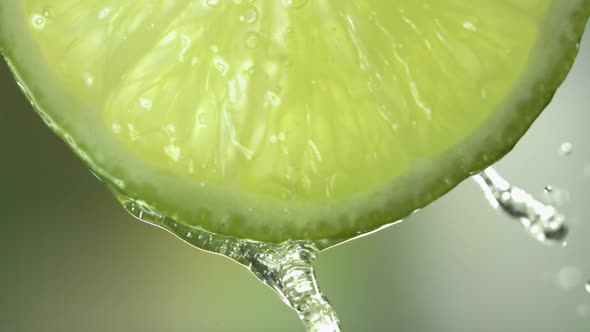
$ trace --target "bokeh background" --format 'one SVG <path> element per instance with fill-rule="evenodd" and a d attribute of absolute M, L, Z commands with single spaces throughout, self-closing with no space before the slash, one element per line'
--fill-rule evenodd
<path fill-rule="evenodd" d="M 584 283 L 590 279 L 590 34 L 588 30 L 574 69 L 551 105 L 512 153 L 497 165 L 497 169 L 514 183 L 541 197 L 546 184 L 558 188 L 565 198 L 562 209 L 569 217 L 572 230 L 568 247 L 564 249 L 543 246 L 528 236 L 516 222 L 491 209 L 475 183 L 470 180 L 405 222 L 373 235 L 343 245 L 321 254 L 316 266 L 321 286 L 339 313 L 345 331 L 500 332 L 590 332 L 590 293 L 584 290 Z M 2 62 L 0 66 L 0 331 L 13 332 L 44 331 L 126 332 L 130 331 L 243 332 L 256 331 L 304 331 L 297 318 L 272 291 L 261 284 L 245 269 L 226 259 L 193 249 L 167 233 L 134 220 L 126 214 L 107 190 L 83 166 L 57 137 L 50 132 L 31 109 Z M 572 143 L 573 151 L 568 157 L 558 151 L 564 141 Z"/>

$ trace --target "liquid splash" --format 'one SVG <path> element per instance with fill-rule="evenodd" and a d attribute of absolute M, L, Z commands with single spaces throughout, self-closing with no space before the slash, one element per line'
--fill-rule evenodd
<path fill-rule="evenodd" d="M 196 248 L 212 253 L 221 255 L 231 259 L 246 267 L 262 282 L 273 289 L 287 305 L 295 311 L 309 332 L 340 332 L 340 323 L 332 306 L 322 293 L 319 288 L 312 264 L 316 260 L 316 254 L 332 244 L 321 241 L 288 241 L 277 244 L 264 243 L 215 234 L 198 228 L 184 225 L 162 214 L 143 202 L 134 200 L 119 193 L 115 192 L 125 209 L 133 216 L 143 222 L 159 227 L 168 231 Z"/>
<path fill-rule="evenodd" d="M 566 239 L 568 234 L 568 229 L 565 216 L 558 211 L 551 205 L 544 204 L 522 189 L 513 186 L 503 178 L 491 167 L 472 177 L 479 184 L 492 207 L 500 209 L 513 218 L 518 220 L 528 233 L 536 239 L 544 244 L 561 246 L 563 247 L 567 245 Z"/>
<path fill-rule="evenodd" d="M 229 258 L 248 268 L 260 281 L 274 290 L 286 304 L 295 311 L 308 332 L 341 332 L 340 322 L 332 306 L 320 290 L 314 273 L 313 264 L 318 253 L 342 241 L 288 241 L 277 244 L 273 244 L 247 240 L 211 233 L 199 228 L 182 224 L 164 215 L 145 203 L 128 197 L 110 187 L 128 212 L 139 220 L 166 230 L 193 246 L 202 250 Z M 523 190 L 511 185 L 492 168 L 488 168 L 483 172 L 473 177 L 480 185 L 493 207 L 500 208 L 512 217 L 517 219 L 533 237 L 544 243 L 564 246 L 568 231 L 564 216 L 551 206 L 541 203 Z M 590 283 L 585 287 L 590 291 Z"/>

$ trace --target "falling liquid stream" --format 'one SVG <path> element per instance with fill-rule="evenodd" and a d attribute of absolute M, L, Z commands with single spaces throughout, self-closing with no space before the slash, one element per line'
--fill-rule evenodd
<path fill-rule="evenodd" d="M 137 201 L 116 193 L 126 210 L 139 220 L 164 229 L 179 237 L 186 242 L 200 249 L 227 257 L 246 267 L 262 282 L 273 289 L 287 305 L 295 311 L 309 332 L 340 332 L 340 326 L 339 321 L 333 308 L 321 292 L 312 266 L 318 252 L 334 244 L 329 242 L 321 241 L 288 241 L 277 244 L 264 243 L 215 234 L 193 227 L 181 224 L 170 218 L 165 216 L 141 201 Z"/>
<path fill-rule="evenodd" d="M 528 233 L 541 242 L 545 244 L 563 246 L 567 245 L 566 240 L 568 232 L 568 228 L 565 222 L 565 217 L 551 205 L 544 204 L 525 191 L 512 185 L 498 174 L 491 166 L 479 174 L 472 177 L 479 184 L 491 205 L 495 208 L 500 208 L 510 216 L 518 220 Z"/>
<path fill-rule="evenodd" d="M 316 256 L 319 252 L 337 244 L 342 241 L 288 241 L 277 244 L 264 243 L 214 234 L 198 228 L 184 225 L 162 214 L 143 202 L 129 198 L 114 190 L 116 195 L 128 212 L 141 221 L 165 229 L 190 244 L 202 250 L 227 257 L 246 267 L 262 282 L 273 289 L 288 306 L 295 310 L 308 332 L 340 332 L 340 323 L 334 310 L 319 288 L 313 267 Z M 488 168 L 483 172 L 473 177 L 480 185 L 493 207 L 500 208 L 513 218 L 517 218 L 529 233 L 538 240 L 546 244 L 556 244 L 564 246 L 567 230 L 564 217 L 551 206 L 541 203 L 523 190 L 511 185 L 492 168 Z"/>

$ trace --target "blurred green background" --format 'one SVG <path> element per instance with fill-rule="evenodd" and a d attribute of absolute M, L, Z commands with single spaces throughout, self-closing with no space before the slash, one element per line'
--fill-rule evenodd
<path fill-rule="evenodd" d="M 499 171 L 516 184 L 541 197 L 546 184 L 568 191 L 570 198 L 562 208 L 569 217 L 573 229 L 566 249 L 544 247 L 528 236 L 518 224 L 490 208 L 474 182 L 470 180 L 405 222 L 378 233 L 322 253 L 317 264 L 317 272 L 322 288 L 339 313 L 345 331 L 369 331 L 584 332 L 590 331 L 590 293 L 584 291 L 584 283 L 590 280 L 590 147 L 590 32 L 588 28 L 580 55 L 573 71 L 553 102 L 513 152 L 496 166 Z M 245 269 L 226 259 L 193 249 L 165 232 L 136 221 L 126 214 L 107 190 L 83 166 L 57 137 L 51 133 L 31 109 L 2 62 L 0 69 L 0 327 L 0 331 L 89 331 L 185 331 L 189 332 L 264 331 L 303 331 L 297 318 L 272 291 L 261 284 Z M 569 156 L 559 156 L 558 149 L 563 142 L 572 142 L 575 151 Z"/>

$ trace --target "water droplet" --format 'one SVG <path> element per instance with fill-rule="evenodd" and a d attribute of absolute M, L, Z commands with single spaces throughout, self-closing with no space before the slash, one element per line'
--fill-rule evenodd
<path fill-rule="evenodd" d="M 151 99 L 145 98 L 140 98 L 139 101 L 140 106 L 144 109 L 148 110 L 152 108 L 153 106 L 153 102 Z"/>
<path fill-rule="evenodd" d="M 51 16 L 53 16 L 53 8 L 49 7 L 50 6 L 46 6 L 43 10 L 42 12 L 44 17 L 49 18 Z"/>
<path fill-rule="evenodd" d="M 191 38 L 187 35 L 182 33 L 181 38 L 181 49 L 178 55 L 178 58 L 180 62 L 184 62 L 185 60 L 185 56 L 190 47 L 192 42 Z"/>
<path fill-rule="evenodd" d="M 175 125 L 170 123 L 171 124 L 167 124 L 163 129 L 166 134 L 170 137 L 173 138 L 176 131 L 176 127 Z M 174 141 L 174 139 L 170 140 L 173 141 Z"/>
<path fill-rule="evenodd" d="M 477 28 L 474 23 L 469 21 L 465 21 L 463 24 L 463 27 L 474 32 L 477 32 Z"/>
<path fill-rule="evenodd" d="M 562 268 L 559 272 L 557 276 L 557 283 L 559 287 L 565 290 L 571 290 L 577 287 L 581 283 L 582 279 L 582 275 L 581 271 L 577 268 L 573 266 L 567 266 Z"/>
<path fill-rule="evenodd" d="M 45 16 L 37 14 L 34 14 L 31 19 L 31 23 L 34 28 L 38 30 L 42 30 L 45 27 L 47 20 Z"/>
<path fill-rule="evenodd" d="M 590 292 L 590 281 L 588 281 L 585 285 L 585 289 L 589 294 Z"/>
<path fill-rule="evenodd" d="M 266 94 L 265 102 L 265 106 L 272 106 L 276 107 L 280 105 L 281 103 L 281 98 L 277 94 L 272 91 L 267 91 Z"/>
<path fill-rule="evenodd" d="M 121 125 L 118 123 L 113 123 L 112 125 L 112 129 L 116 134 L 120 134 L 121 129 Z"/>
<path fill-rule="evenodd" d="M 245 44 L 247 48 L 251 49 L 255 49 L 257 46 L 259 41 L 259 37 L 258 33 L 253 31 L 250 31 L 246 33 Z"/>
<path fill-rule="evenodd" d="M 94 84 L 94 76 L 92 74 L 88 73 L 85 73 L 83 79 L 86 85 L 90 87 L 91 86 Z"/>
<path fill-rule="evenodd" d="M 102 9 L 98 12 L 97 19 L 102 21 L 103 20 L 111 13 L 111 8 L 107 7 L 106 7 Z"/>
<path fill-rule="evenodd" d="M 571 142 L 566 142 L 562 143 L 559 149 L 559 154 L 562 156 L 568 156 L 572 154 L 573 152 L 573 146 Z"/>
<path fill-rule="evenodd" d="M 256 8 L 252 6 L 246 6 L 242 11 L 242 13 L 239 18 L 241 22 L 250 24 L 255 22 L 258 16 L 258 12 Z"/>
<path fill-rule="evenodd" d="M 180 160 L 181 154 L 181 148 L 172 143 L 171 143 L 163 148 L 165 153 L 172 161 L 177 162 Z"/>
<path fill-rule="evenodd" d="M 222 76 L 226 76 L 228 73 L 230 69 L 230 65 L 229 64 L 223 57 L 219 56 L 215 56 L 212 61 L 214 65 L 221 74 Z"/>
<path fill-rule="evenodd" d="M 307 0 L 283 0 L 283 6 L 286 8 L 291 8 L 293 9 L 300 8 L 306 5 L 307 4 Z"/>
<path fill-rule="evenodd" d="M 199 111 L 197 114 L 196 119 L 197 117 L 197 127 L 199 128 L 203 128 L 207 127 L 207 113 L 204 111 Z"/>
<path fill-rule="evenodd" d="M 210 8 L 218 8 L 221 4 L 221 0 L 205 0 L 205 5 Z"/>

